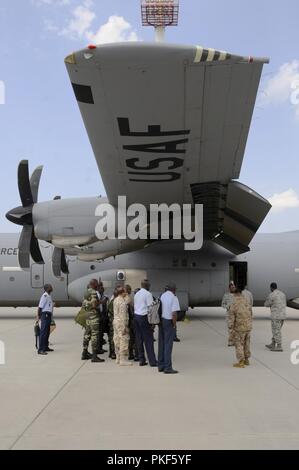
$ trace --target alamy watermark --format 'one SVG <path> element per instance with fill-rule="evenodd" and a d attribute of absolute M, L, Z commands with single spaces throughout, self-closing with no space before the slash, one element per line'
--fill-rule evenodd
<path fill-rule="evenodd" d="M 291 355 L 291 357 L 290 359 L 292 364 L 297 366 L 298 364 L 299 366 L 299 340 L 294 340 L 291 344 L 291 349 L 294 350 Z"/>
<path fill-rule="evenodd" d="M 293 90 L 291 94 L 291 103 L 296 106 L 299 104 L 299 78 L 293 81 L 291 85 L 291 89 Z"/>
<path fill-rule="evenodd" d="M 199 204 L 192 205 L 188 204 L 179 205 L 175 203 L 170 205 L 164 204 L 150 204 L 148 208 L 142 204 L 136 203 L 127 207 L 127 196 L 118 196 L 118 206 L 116 207 L 108 203 L 99 204 L 96 209 L 95 216 L 100 218 L 95 227 L 95 233 L 97 238 L 102 241 L 106 239 L 111 240 L 117 239 L 122 240 L 130 239 L 131 240 L 187 240 L 184 245 L 185 250 L 192 251 L 201 249 L 203 245 L 203 205 Z"/>
<path fill-rule="evenodd" d="M 4 81 L 0 80 L 0 105 L 4 105 L 5 103 L 6 94 L 5 91 L 6 91 L 5 89 L 5 85 Z"/>
<path fill-rule="evenodd" d="M 0 341 L 0 366 L 3 365 L 5 365 L 5 343 L 2 341 Z"/>

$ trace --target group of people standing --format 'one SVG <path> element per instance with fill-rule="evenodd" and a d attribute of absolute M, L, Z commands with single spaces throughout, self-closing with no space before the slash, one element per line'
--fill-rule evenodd
<path fill-rule="evenodd" d="M 237 368 L 243 368 L 250 365 L 249 359 L 251 358 L 250 345 L 251 333 L 253 325 L 253 313 L 252 309 L 254 300 L 251 292 L 245 288 L 236 286 L 232 280 L 229 285 L 229 291 L 223 295 L 222 306 L 227 312 L 228 340 L 228 346 L 234 346 L 236 350 L 237 363 L 233 365 Z M 265 303 L 265 307 L 270 307 L 271 313 L 272 342 L 265 347 L 272 352 L 283 352 L 282 343 L 282 329 L 286 316 L 286 308 L 287 304 L 285 294 L 278 289 L 277 283 L 273 282 L 270 286 L 271 291 Z"/>
<path fill-rule="evenodd" d="M 180 310 L 179 301 L 175 294 L 176 290 L 175 284 L 169 282 L 160 298 L 161 306 L 161 317 L 159 325 L 158 360 L 155 355 L 154 345 L 154 326 L 149 323 L 148 318 L 149 308 L 154 304 L 154 299 L 150 291 L 150 284 L 148 280 L 144 280 L 141 284 L 141 288 L 136 290 L 133 296 L 131 286 L 117 286 L 111 298 L 105 296 L 103 283 L 92 278 L 85 294 L 82 306 L 86 313 L 86 324 L 83 341 L 82 360 L 89 360 L 99 363 L 105 361 L 99 356 L 107 352 L 103 347 L 105 343 L 104 336 L 105 331 L 108 335 L 109 347 L 109 357 L 115 360 L 119 366 L 132 366 L 134 361 L 139 362 L 139 366 L 146 366 L 157 367 L 159 371 L 168 374 L 174 374 L 178 372 L 172 368 L 172 353 L 173 343 L 176 337 L 176 328 L 177 314 Z M 87 350 L 91 342 L 92 354 Z"/>
<path fill-rule="evenodd" d="M 173 343 L 176 339 L 176 331 L 177 315 L 180 310 L 180 306 L 176 293 L 176 287 L 174 283 L 169 283 L 160 298 L 161 309 L 159 324 L 158 355 L 157 359 L 154 348 L 154 326 L 149 323 L 148 318 L 149 309 L 154 304 L 154 298 L 150 291 L 150 284 L 148 280 L 144 280 L 141 284 L 141 288 L 136 290 L 133 296 L 131 286 L 117 286 L 110 300 L 105 294 L 105 290 L 101 280 L 92 279 L 84 296 L 82 307 L 85 311 L 86 321 L 83 342 L 82 360 L 90 360 L 95 363 L 106 362 L 100 356 L 107 352 L 104 348 L 105 343 L 104 334 L 108 333 L 109 357 L 121 366 L 132 366 L 134 360 L 141 366 L 149 365 L 166 374 L 177 374 L 172 365 L 172 355 Z M 250 365 L 250 340 L 253 323 L 253 296 L 250 291 L 242 287 L 237 286 L 231 281 L 229 285 L 229 291 L 223 295 L 222 306 L 227 312 L 228 338 L 228 346 L 235 346 L 237 361 L 233 367 L 242 368 Z M 265 307 L 270 307 L 271 312 L 272 342 L 265 346 L 272 352 L 282 352 L 282 329 L 286 316 L 286 295 L 278 289 L 277 283 L 273 282 L 270 286 L 271 291 L 265 303 Z M 44 292 L 40 300 L 36 320 L 40 322 L 39 345 L 38 352 L 42 356 L 53 351 L 49 346 L 49 337 L 54 305 L 51 296 L 53 289 L 48 283 L 44 288 Z M 91 342 L 92 354 L 87 351 Z"/>

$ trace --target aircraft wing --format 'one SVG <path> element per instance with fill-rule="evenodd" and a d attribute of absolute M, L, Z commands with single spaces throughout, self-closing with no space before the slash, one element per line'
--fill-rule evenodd
<path fill-rule="evenodd" d="M 195 201 L 195 186 L 216 182 L 225 186 L 239 177 L 263 66 L 268 60 L 234 55 L 221 51 L 199 47 L 156 43 L 152 44 L 134 42 L 103 45 L 82 50 L 67 57 L 65 61 L 75 94 L 110 203 L 117 204 L 118 195 L 127 195 L 127 203 L 191 203 Z"/>

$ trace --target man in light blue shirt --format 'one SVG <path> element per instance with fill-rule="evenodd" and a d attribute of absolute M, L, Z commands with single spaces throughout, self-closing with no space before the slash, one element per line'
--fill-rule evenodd
<path fill-rule="evenodd" d="M 50 329 L 53 311 L 53 301 L 51 295 L 53 291 L 53 287 L 49 284 L 44 285 L 44 292 L 40 300 L 38 308 L 37 316 L 37 320 L 41 322 L 40 329 L 39 345 L 38 354 L 43 355 L 47 355 L 48 352 L 52 352 L 54 350 L 49 348 L 49 343 Z"/>
<path fill-rule="evenodd" d="M 176 285 L 173 283 L 169 283 L 166 287 L 166 291 L 160 298 L 162 306 L 162 315 L 161 322 L 159 325 L 159 337 L 158 368 L 159 372 L 163 372 L 166 374 L 176 374 L 179 372 L 172 368 L 172 355 L 173 343 L 176 332 L 177 312 L 180 311 L 180 307 L 178 299 L 175 294 L 176 290 Z"/>
<path fill-rule="evenodd" d="M 141 284 L 141 289 L 135 294 L 134 301 L 134 320 L 136 339 L 136 343 L 138 350 L 138 357 L 140 366 L 146 366 L 147 364 L 145 357 L 144 346 L 146 350 L 147 356 L 151 367 L 157 367 L 157 362 L 154 349 L 153 331 L 148 321 L 148 311 L 153 302 L 153 295 L 149 292 L 150 286 L 149 280 L 144 280 Z"/>

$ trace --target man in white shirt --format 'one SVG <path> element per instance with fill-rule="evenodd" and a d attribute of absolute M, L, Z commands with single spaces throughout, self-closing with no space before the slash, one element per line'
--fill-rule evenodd
<path fill-rule="evenodd" d="M 138 352 L 138 357 L 140 366 L 148 365 L 145 358 L 144 345 L 146 350 L 147 356 L 151 367 L 157 367 L 157 362 L 154 350 L 154 344 L 153 331 L 148 321 L 148 310 L 153 302 L 153 295 L 149 292 L 150 286 L 149 280 L 144 280 L 141 284 L 141 289 L 135 294 L 134 301 L 134 318 L 136 341 Z"/>
<path fill-rule="evenodd" d="M 176 374 L 179 372 L 172 368 L 172 355 L 173 343 L 175 336 L 177 316 L 177 312 L 180 311 L 180 307 L 178 299 L 175 294 L 176 290 L 176 285 L 173 283 L 169 283 L 166 287 L 165 293 L 161 296 L 162 314 L 161 322 L 159 326 L 159 341 L 158 364 L 158 368 L 159 372 L 163 372 L 166 374 Z"/>
<path fill-rule="evenodd" d="M 41 321 L 40 330 L 39 345 L 38 354 L 43 355 L 47 355 L 48 352 L 52 352 L 54 350 L 49 348 L 49 341 L 50 329 L 53 311 L 53 301 L 51 295 L 53 291 L 53 287 L 49 284 L 44 285 L 44 292 L 41 298 L 39 303 L 37 315 L 37 320 Z"/>

